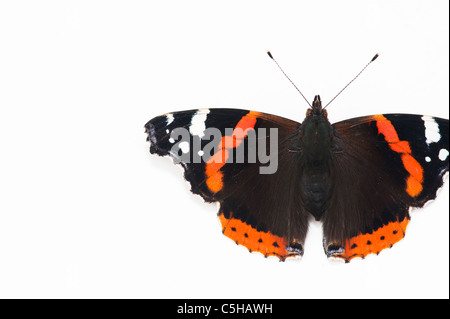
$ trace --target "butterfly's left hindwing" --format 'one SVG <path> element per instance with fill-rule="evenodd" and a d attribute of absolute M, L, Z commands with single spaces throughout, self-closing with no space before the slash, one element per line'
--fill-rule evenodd
<path fill-rule="evenodd" d="M 200 109 L 165 114 L 149 121 L 145 126 L 150 144 L 150 152 L 163 156 L 170 156 L 185 169 L 185 179 L 190 183 L 192 192 L 201 196 L 206 201 L 220 203 L 219 217 L 224 234 L 251 251 L 257 251 L 267 256 L 276 256 L 281 259 L 303 254 L 303 244 L 307 230 L 307 214 L 304 210 L 299 199 L 299 166 L 292 164 L 298 162 L 298 131 L 299 123 L 273 115 L 245 110 L 231 109 Z M 264 155 L 272 154 L 270 162 Z"/>
<path fill-rule="evenodd" d="M 351 119 L 334 124 L 333 150 L 331 159 L 334 184 L 334 191 L 323 219 L 324 235 L 324 247 L 328 256 L 342 258 L 348 261 L 355 257 L 363 257 L 371 253 L 378 253 L 403 238 L 410 217 L 409 207 L 422 207 L 427 201 L 435 199 L 437 190 L 443 185 L 443 177 L 449 168 L 449 120 L 418 115 L 396 114 L 385 114 Z"/>

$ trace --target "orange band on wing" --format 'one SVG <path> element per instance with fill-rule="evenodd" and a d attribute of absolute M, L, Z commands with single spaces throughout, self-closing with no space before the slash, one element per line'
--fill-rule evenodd
<path fill-rule="evenodd" d="M 230 150 L 239 146 L 247 135 L 249 130 L 253 129 L 257 120 L 258 112 L 251 111 L 241 119 L 235 127 L 231 136 L 224 136 L 219 144 L 218 151 L 210 158 L 206 164 L 206 183 L 209 189 L 213 192 L 219 192 L 223 187 L 223 174 L 220 170 L 225 164 L 229 156 L 229 152 Z"/>
<path fill-rule="evenodd" d="M 406 184 L 406 191 L 411 197 L 415 197 L 421 193 L 423 189 L 423 168 L 417 160 L 413 158 L 409 142 L 405 141 L 400 141 L 397 133 L 393 125 L 387 118 L 382 115 L 375 115 L 373 117 L 376 122 L 379 133 L 384 135 L 385 140 L 389 143 L 390 148 L 394 151 L 402 155 L 401 159 L 406 170 L 410 175 L 407 179 Z"/>
<path fill-rule="evenodd" d="M 418 195 L 422 192 L 423 188 L 423 187 L 422 183 L 412 176 L 409 176 L 407 180 L 407 186 L 406 191 L 413 197 L 417 196 Z"/>
<path fill-rule="evenodd" d="M 251 253 L 256 251 L 261 253 L 265 256 L 276 256 L 283 260 L 288 257 L 293 257 L 300 254 L 296 252 L 286 250 L 287 242 L 284 238 L 274 235 L 269 232 L 258 231 L 254 228 L 238 219 L 232 218 L 227 219 L 222 212 L 219 216 L 220 221 L 222 225 L 223 234 L 233 240 L 238 244 L 242 245 L 248 248 Z"/>
<path fill-rule="evenodd" d="M 394 142 L 389 144 L 390 148 L 394 151 L 398 153 L 411 153 L 409 142 L 405 141 L 397 141 L 399 142 Z"/>
<path fill-rule="evenodd" d="M 377 254 L 386 248 L 390 248 L 394 244 L 403 238 L 409 221 L 409 217 L 405 217 L 402 221 L 391 222 L 370 233 L 358 235 L 346 241 L 344 248 L 344 252 L 335 254 L 333 257 L 341 258 L 349 261 L 356 257 L 364 257 L 372 253 Z"/>
<path fill-rule="evenodd" d="M 377 124 L 378 131 L 385 136 L 385 140 L 389 143 L 395 143 L 399 142 L 399 138 L 397 133 L 391 122 L 388 120 L 382 115 L 375 115 L 374 118 L 376 120 Z"/>

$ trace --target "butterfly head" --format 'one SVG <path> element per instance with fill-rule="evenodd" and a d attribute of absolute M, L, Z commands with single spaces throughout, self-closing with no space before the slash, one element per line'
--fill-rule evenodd
<path fill-rule="evenodd" d="M 321 98 L 320 100 L 320 95 L 316 95 L 313 102 L 312 107 L 308 109 L 306 115 L 309 116 L 314 116 L 327 117 L 327 111 L 323 108 L 322 107 Z"/>

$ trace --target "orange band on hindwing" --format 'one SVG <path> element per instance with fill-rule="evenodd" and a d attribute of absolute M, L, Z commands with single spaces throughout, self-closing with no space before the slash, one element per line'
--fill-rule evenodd
<path fill-rule="evenodd" d="M 411 149 L 408 141 L 400 141 L 397 132 L 391 122 L 387 118 L 382 115 L 377 115 L 373 117 L 375 119 L 379 134 L 383 134 L 386 141 L 394 152 L 400 153 L 403 165 L 406 170 L 410 175 L 407 179 L 406 184 L 406 191 L 411 197 L 415 197 L 421 193 L 423 189 L 423 168 L 420 164 L 411 154 Z"/>
<path fill-rule="evenodd" d="M 372 253 L 377 254 L 386 248 L 390 248 L 394 244 L 404 238 L 406 228 L 409 222 L 409 218 L 405 217 L 404 219 L 389 223 L 370 233 L 362 234 L 359 235 L 347 240 L 344 246 L 344 253 L 337 254 L 333 257 L 344 258 L 347 262 L 356 257 L 364 257 Z"/>
<path fill-rule="evenodd" d="M 244 140 L 248 133 L 248 131 L 254 129 L 257 120 L 258 112 L 251 111 L 243 117 L 242 117 L 233 130 L 232 136 L 224 136 L 221 141 L 218 147 L 218 151 L 207 161 L 205 175 L 206 173 L 206 184 L 211 191 L 215 193 L 219 191 L 223 188 L 223 174 L 220 169 L 224 166 L 229 156 L 229 152 L 234 148 L 237 148 Z"/>
<path fill-rule="evenodd" d="M 238 219 L 232 217 L 226 218 L 223 213 L 219 213 L 219 217 L 222 227 L 223 234 L 236 242 L 236 244 L 242 245 L 248 248 L 250 252 L 261 252 L 265 257 L 272 256 L 276 256 L 282 260 L 288 257 L 298 256 L 300 254 L 295 251 L 290 251 L 286 249 L 287 245 L 287 240 L 268 232 L 259 231 L 246 223 Z"/>

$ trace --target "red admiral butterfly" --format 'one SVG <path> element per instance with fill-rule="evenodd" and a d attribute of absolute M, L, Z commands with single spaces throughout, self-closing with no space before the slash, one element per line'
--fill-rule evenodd
<path fill-rule="evenodd" d="M 358 117 L 332 124 L 328 120 L 326 110 L 317 94 L 302 123 L 270 114 L 238 109 L 202 109 L 168 113 L 154 118 L 145 125 L 151 153 L 171 157 L 185 169 L 185 179 L 190 183 L 192 193 L 200 195 L 206 202 L 217 202 L 221 205 L 218 214 L 224 234 L 239 244 L 266 256 L 275 256 L 283 261 L 288 257 L 301 256 L 308 227 L 308 220 L 311 216 L 323 223 L 325 255 L 349 261 L 355 257 L 364 257 L 390 247 L 403 238 L 410 218 L 409 207 L 423 207 L 426 202 L 436 198 L 436 192 L 443 184 L 443 177 L 449 168 L 449 120 L 421 115 L 401 114 L 387 114 Z"/>

